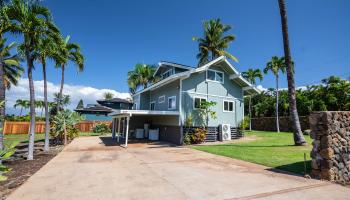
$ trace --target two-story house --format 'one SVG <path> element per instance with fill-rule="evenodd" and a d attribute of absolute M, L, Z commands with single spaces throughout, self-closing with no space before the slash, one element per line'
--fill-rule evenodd
<path fill-rule="evenodd" d="M 213 119 L 209 118 L 208 126 L 216 129 L 219 135 L 221 125 L 224 124 L 228 125 L 232 128 L 237 128 L 244 117 L 244 95 L 250 95 L 260 92 L 243 78 L 230 62 L 223 56 L 196 68 L 184 65 L 168 62 L 160 62 L 154 76 L 159 76 L 161 80 L 138 92 L 133 95 L 133 101 L 134 105 L 132 110 L 115 110 L 111 115 L 113 118 L 113 137 L 117 131 L 127 137 L 135 133 L 136 128 L 143 128 L 145 124 L 149 124 L 151 129 L 158 129 L 160 140 L 168 141 L 177 144 L 182 144 L 183 128 L 187 118 L 191 115 L 193 119 L 193 126 L 199 126 L 203 124 L 203 119 L 197 114 L 202 101 L 211 101 L 217 104 L 210 109 L 215 110 L 217 118 Z"/>

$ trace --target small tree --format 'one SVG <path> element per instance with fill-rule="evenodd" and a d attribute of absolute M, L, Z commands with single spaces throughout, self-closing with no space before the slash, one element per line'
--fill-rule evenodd
<path fill-rule="evenodd" d="M 114 98 L 114 94 L 110 92 L 105 92 L 104 95 L 103 94 L 105 100 L 110 100 Z"/>
<path fill-rule="evenodd" d="M 216 112 L 212 110 L 212 107 L 216 105 L 218 103 L 211 101 L 202 101 L 200 105 L 200 109 L 198 110 L 198 114 L 202 121 L 202 124 L 203 128 L 208 127 L 209 121 L 209 117 L 213 119 L 215 119 L 217 118 L 217 114 Z"/>
<path fill-rule="evenodd" d="M 68 139 L 72 139 L 76 136 L 78 132 L 74 126 L 78 123 L 83 120 L 83 118 L 79 113 L 70 111 L 71 110 L 61 110 L 63 111 L 59 111 L 53 118 L 53 121 L 52 132 L 54 135 L 54 137 L 59 138 L 59 139 L 64 141 L 64 145 L 66 145 Z"/>
<path fill-rule="evenodd" d="M 84 108 L 84 104 L 82 99 L 79 100 L 81 101 L 79 101 L 77 106 L 76 109 L 83 109 Z"/>

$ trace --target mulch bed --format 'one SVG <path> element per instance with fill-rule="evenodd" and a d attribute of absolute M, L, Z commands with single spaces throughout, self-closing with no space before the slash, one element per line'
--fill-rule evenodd
<path fill-rule="evenodd" d="M 25 158 L 6 161 L 4 161 L 4 165 L 8 166 L 12 170 L 4 175 L 8 178 L 6 181 L 0 182 L 0 199 L 4 199 L 13 191 L 21 185 L 31 176 L 36 172 L 43 166 L 58 154 L 63 148 L 63 146 L 54 146 L 50 148 L 50 153 L 39 152 L 41 151 L 36 151 L 34 155 L 34 160 L 26 160 Z"/>

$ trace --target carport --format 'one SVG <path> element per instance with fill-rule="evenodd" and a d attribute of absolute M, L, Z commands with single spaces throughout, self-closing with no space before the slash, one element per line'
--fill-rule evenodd
<path fill-rule="evenodd" d="M 159 134 L 166 134 L 167 130 L 180 134 L 176 136 L 181 136 L 179 122 L 179 111 L 167 111 L 145 110 L 115 110 L 110 114 L 108 115 L 112 117 L 112 138 L 117 140 L 118 144 L 121 138 L 125 140 L 125 144 L 121 146 L 127 147 L 128 143 L 128 139 L 129 139 L 132 131 L 135 131 L 136 128 L 142 128 L 144 123 L 151 124 L 153 128 L 158 128 Z"/>

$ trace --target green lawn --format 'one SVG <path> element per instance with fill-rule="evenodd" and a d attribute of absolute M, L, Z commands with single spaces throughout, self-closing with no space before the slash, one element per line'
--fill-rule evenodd
<path fill-rule="evenodd" d="M 311 141 L 312 141 L 309 136 L 304 136 L 308 143 L 308 146 L 294 146 L 293 137 L 292 133 L 279 133 L 273 132 L 254 131 L 250 132 L 246 132 L 244 136 L 251 137 L 256 137 L 256 140 L 250 141 L 245 141 L 229 144 L 215 145 L 199 146 L 195 146 L 192 148 L 199 150 L 215 154 L 234 158 L 271 167 L 282 170 L 300 174 L 304 174 L 304 153 L 306 153 L 307 165 L 307 171 L 310 171 L 311 167 L 310 156 L 310 152 L 312 148 Z"/>
<path fill-rule="evenodd" d="M 28 141 L 28 134 L 5 134 L 4 137 L 4 143 L 5 145 L 9 145 L 15 142 L 17 143 L 22 142 Z M 40 134 L 36 133 L 35 136 L 35 141 L 42 140 L 46 137 L 45 136 L 44 134 Z"/>
<path fill-rule="evenodd" d="M 80 137 L 85 136 L 101 136 L 101 134 L 100 133 L 86 132 L 80 132 L 79 135 Z"/>

